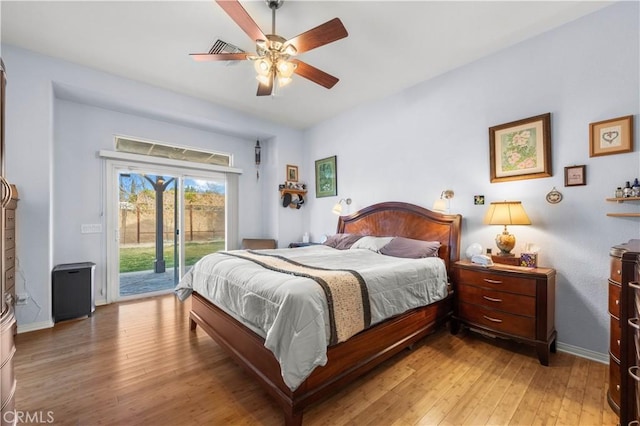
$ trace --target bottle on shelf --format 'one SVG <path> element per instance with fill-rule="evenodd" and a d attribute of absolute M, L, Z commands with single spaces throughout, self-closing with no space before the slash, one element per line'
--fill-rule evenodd
<path fill-rule="evenodd" d="M 632 195 L 633 190 L 632 189 L 629 181 L 626 181 L 625 187 L 623 189 L 623 197 L 626 198 L 631 197 Z"/>
<path fill-rule="evenodd" d="M 618 198 L 622 198 L 624 195 L 622 188 L 623 187 L 617 187 L 617 189 L 615 191 L 615 197 Z"/>
<path fill-rule="evenodd" d="M 638 179 L 639 178 L 635 178 L 634 182 L 632 186 L 632 195 L 630 196 L 636 197 L 640 197 L 640 183 Z"/>

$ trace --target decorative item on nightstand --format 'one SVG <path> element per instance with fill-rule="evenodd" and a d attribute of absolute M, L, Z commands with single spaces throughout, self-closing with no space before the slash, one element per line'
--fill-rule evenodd
<path fill-rule="evenodd" d="M 447 190 L 442 191 L 439 199 L 434 202 L 432 210 L 442 213 L 449 213 L 449 200 L 454 197 L 454 191 L 449 189 L 445 189 Z"/>
<path fill-rule="evenodd" d="M 347 205 L 350 205 L 353 201 L 349 198 L 345 199 L 340 199 L 338 203 L 335 204 L 332 210 L 333 213 L 337 215 L 341 215 L 343 210 L 342 204 L 343 202 Z"/>
<path fill-rule="evenodd" d="M 490 203 L 490 207 L 484 219 L 484 224 L 495 225 L 504 225 L 504 229 L 502 233 L 497 235 L 495 240 L 497 246 L 500 250 L 499 256 L 514 256 L 510 251 L 515 247 L 516 239 L 514 235 L 509 233 L 507 229 L 507 225 L 530 225 L 531 222 L 524 209 L 520 201 L 505 201 L 503 202 L 494 202 Z"/>

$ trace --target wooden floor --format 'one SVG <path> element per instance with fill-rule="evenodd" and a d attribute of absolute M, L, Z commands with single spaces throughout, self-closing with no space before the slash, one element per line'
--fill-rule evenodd
<path fill-rule="evenodd" d="M 92 318 L 57 323 L 55 328 L 17 335 L 16 343 L 15 370 L 17 379 L 16 410 L 51 413 L 56 425 L 236 425 L 281 425 L 281 411 L 262 390 L 200 329 L 190 333 L 188 326 L 189 302 L 182 304 L 172 295 L 98 307 Z M 549 368 L 540 365 L 532 348 L 486 338 L 468 332 L 453 336 L 443 329 L 419 342 L 412 351 L 404 351 L 352 384 L 337 395 L 305 410 L 303 423 L 309 425 L 411 425 L 415 424 L 438 425 L 554 425 L 615 425 L 617 418 L 606 402 L 607 366 L 562 353 L 552 354 Z"/>

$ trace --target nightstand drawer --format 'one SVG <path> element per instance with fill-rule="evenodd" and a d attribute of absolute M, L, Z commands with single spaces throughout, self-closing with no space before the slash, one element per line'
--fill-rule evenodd
<path fill-rule="evenodd" d="M 621 258 L 613 257 L 611 258 L 610 267 L 610 279 L 620 284 L 621 282 L 622 260 Z"/>
<path fill-rule="evenodd" d="M 507 313 L 463 302 L 459 304 L 459 310 L 458 314 L 462 320 L 489 328 L 500 332 L 530 339 L 535 339 L 535 318 L 520 316 Z"/>
<path fill-rule="evenodd" d="M 477 269 L 473 270 L 463 269 L 458 269 L 459 284 L 468 284 L 480 286 L 497 290 L 532 296 L 536 296 L 536 283 L 535 279 L 525 278 L 517 276 L 512 276 L 493 273 L 488 270 Z"/>
<path fill-rule="evenodd" d="M 618 360 L 620 360 L 620 349 L 621 329 L 619 321 L 616 317 L 611 316 L 610 319 L 610 346 L 609 346 L 611 354 Z"/>
<path fill-rule="evenodd" d="M 621 287 L 617 284 L 610 280 L 609 281 L 608 304 L 608 309 L 610 314 L 618 318 L 620 317 L 620 303 Z"/>
<path fill-rule="evenodd" d="M 493 309 L 501 310 L 505 312 L 514 313 L 526 316 L 535 317 L 536 301 L 534 297 L 511 293 L 498 291 L 479 287 L 461 284 L 457 287 L 459 301 L 484 306 Z"/>

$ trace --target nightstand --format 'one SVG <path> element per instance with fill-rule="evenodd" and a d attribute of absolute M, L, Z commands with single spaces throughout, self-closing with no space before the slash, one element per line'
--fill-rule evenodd
<path fill-rule="evenodd" d="M 462 324 L 487 334 L 510 339 L 535 346 L 539 360 L 542 365 L 548 366 L 550 352 L 555 352 L 557 335 L 555 328 L 555 270 L 550 268 L 528 268 L 497 264 L 490 267 L 479 266 L 465 260 L 453 263 L 453 280 L 456 302 L 451 331 L 455 335 Z"/>

